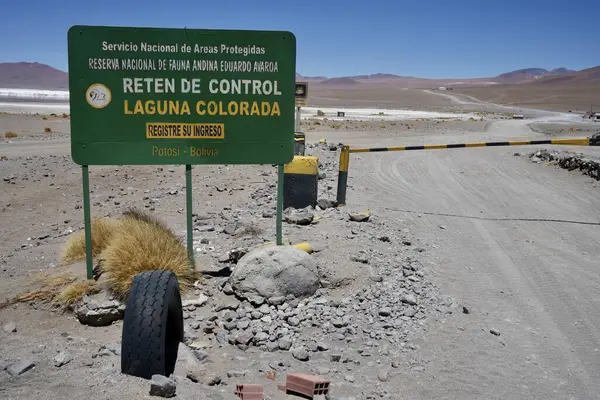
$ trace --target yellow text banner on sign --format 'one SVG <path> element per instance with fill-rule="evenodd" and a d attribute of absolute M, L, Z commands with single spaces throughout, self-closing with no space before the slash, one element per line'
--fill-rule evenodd
<path fill-rule="evenodd" d="M 225 139 L 225 129 L 224 124 L 212 123 L 173 123 L 155 122 L 155 123 L 146 123 L 146 137 L 149 139 Z"/>

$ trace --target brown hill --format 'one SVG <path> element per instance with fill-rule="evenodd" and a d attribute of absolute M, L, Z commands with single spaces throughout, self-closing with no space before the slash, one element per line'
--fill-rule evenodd
<path fill-rule="evenodd" d="M 341 78 L 336 78 L 326 79 L 320 82 L 323 85 L 355 85 L 359 84 L 359 82 L 349 77 L 339 77 Z"/>
<path fill-rule="evenodd" d="M 561 76 L 546 76 L 525 84 L 495 85 L 485 87 L 455 88 L 456 92 L 467 94 L 482 100 L 500 104 L 521 106 L 561 111 L 586 111 L 590 109 L 590 105 L 600 105 L 600 65 Z"/>
<path fill-rule="evenodd" d="M 546 85 L 551 84 L 578 83 L 600 83 L 600 66 L 590 68 L 570 73 L 565 75 L 559 76 L 550 76 L 544 77 L 535 82 L 537 84 L 542 84 Z"/>
<path fill-rule="evenodd" d="M 34 89 L 57 90 L 68 90 L 68 75 L 66 72 L 56 69 L 44 64 L 25 62 L 19 62 L 17 63 L 0 63 L 0 87 L 9 88 Z"/>
<path fill-rule="evenodd" d="M 494 78 L 494 81 L 498 83 L 509 84 L 517 84 L 535 82 L 539 80 L 542 80 L 548 77 L 559 77 L 571 75 L 576 72 L 565 68 L 559 68 L 551 70 L 547 70 L 542 68 L 530 68 L 526 69 L 522 69 L 513 71 L 507 73 L 501 74 Z"/>

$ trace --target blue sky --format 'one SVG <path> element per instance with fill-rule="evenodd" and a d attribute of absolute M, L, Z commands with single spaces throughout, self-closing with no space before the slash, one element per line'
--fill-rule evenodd
<path fill-rule="evenodd" d="M 600 65 L 600 18 L 598 3 L 591 0 L 556 1 L 526 0 L 510 0 L 489 2 L 485 0 L 371 1 L 263 1 L 148 0 L 60 1 L 8 1 L 2 8 L 2 23 L 0 27 L 0 62 L 37 61 L 63 70 L 67 69 L 66 33 L 69 27 L 76 24 L 231 29 L 290 30 L 297 37 L 297 71 L 304 75 L 342 76 L 382 72 L 410 76 L 441 78 L 484 77 L 526 67 L 582 69 Z"/>

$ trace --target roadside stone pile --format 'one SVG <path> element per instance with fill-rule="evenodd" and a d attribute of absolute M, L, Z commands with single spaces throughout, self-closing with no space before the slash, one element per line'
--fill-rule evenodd
<path fill-rule="evenodd" d="M 598 161 L 587 158 L 581 154 L 577 154 L 569 152 L 550 151 L 543 149 L 529 154 L 530 160 L 537 163 L 546 162 L 552 162 L 558 165 L 562 168 L 570 171 L 577 170 L 581 171 L 585 175 L 589 176 L 597 180 L 600 180 L 600 162 Z"/>
<path fill-rule="evenodd" d="M 213 306 L 214 314 L 207 318 L 196 312 L 196 306 L 188 306 L 185 311 L 186 325 L 186 343 L 193 348 L 232 345 L 244 351 L 253 346 L 264 352 L 289 351 L 296 360 L 308 361 L 313 353 L 328 352 L 332 362 L 339 361 L 342 353 L 329 350 L 354 347 L 364 358 L 378 353 L 389 356 L 415 348 L 408 342 L 411 334 L 424 327 L 425 319 L 433 314 L 443 315 L 451 312 L 455 305 L 452 300 L 438 298 L 435 288 L 425 279 L 424 267 L 415 259 L 410 256 L 394 264 L 376 267 L 377 273 L 370 276 L 368 285 L 341 299 L 329 298 L 326 289 L 319 287 L 316 263 L 308 254 L 293 248 L 276 249 L 266 248 L 251 252 L 240 260 L 229 280 L 223 280 L 220 289 L 229 299 Z"/>

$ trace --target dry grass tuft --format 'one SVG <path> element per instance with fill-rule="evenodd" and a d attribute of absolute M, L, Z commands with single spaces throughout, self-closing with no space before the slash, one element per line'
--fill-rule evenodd
<path fill-rule="evenodd" d="M 69 114 L 63 113 L 62 116 L 62 118 L 69 118 Z"/>
<path fill-rule="evenodd" d="M 50 127 L 45 127 L 44 130 L 45 133 L 51 133 L 52 131 Z"/>
<path fill-rule="evenodd" d="M 18 302 L 27 302 L 31 301 L 48 302 L 52 302 L 61 291 L 64 286 L 71 284 L 77 279 L 75 276 L 69 273 L 65 273 L 55 276 L 51 276 L 41 273 L 34 276 L 34 285 L 37 288 L 19 295 L 14 299 Z"/>
<path fill-rule="evenodd" d="M 196 274 L 189 264 L 186 247 L 178 237 L 160 221 L 146 214 L 136 211 L 127 211 L 105 250 L 101 252 L 100 257 L 103 272 L 107 274 L 107 281 L 113 293 L 120 298 L 125 298 L 128 294 L 134 276 L 141 272 L 160 269 L 174 272 L 178 279 L 182 292 L 189 290 L 196 279 Z"/>
<path fill-rule="evenodd" d="M 5 132 L 4 135 L 5 138 L 14 138 L 18 137 L 18 134 L 14 132 L 12 132 L 8 131 L 10 132 Z"/>
<path fill-rule="evenodd" d="M 8 157 L 4 155 L 0 155 L 0 161 L 7 161 L 8 159 Z"/>
<path fill-rule="evenodd" d="M 118 229 L 120 222 L 121 221 L 107 218 L 96 218 L 92 220 L 92 255 L 95 257 L 99 255 L 109 244 L 114 234 Z M 86 259 L 85 246 L 85 232 L 80 232 L 69 239 L 63 252 L 62 261 L 66 263 Z"/>
<path fill-rule="evenodd" d="M 85 295 L 89 295 L 99 293 L 100 289 L 98 286 L 96 281 L 92 280 L 88 280 L 84 281 L 74 282 L 68 286 L 54 298 L 54 304 L 63 308 L 67 308 L 72 306 L 81 300 Z"/>

